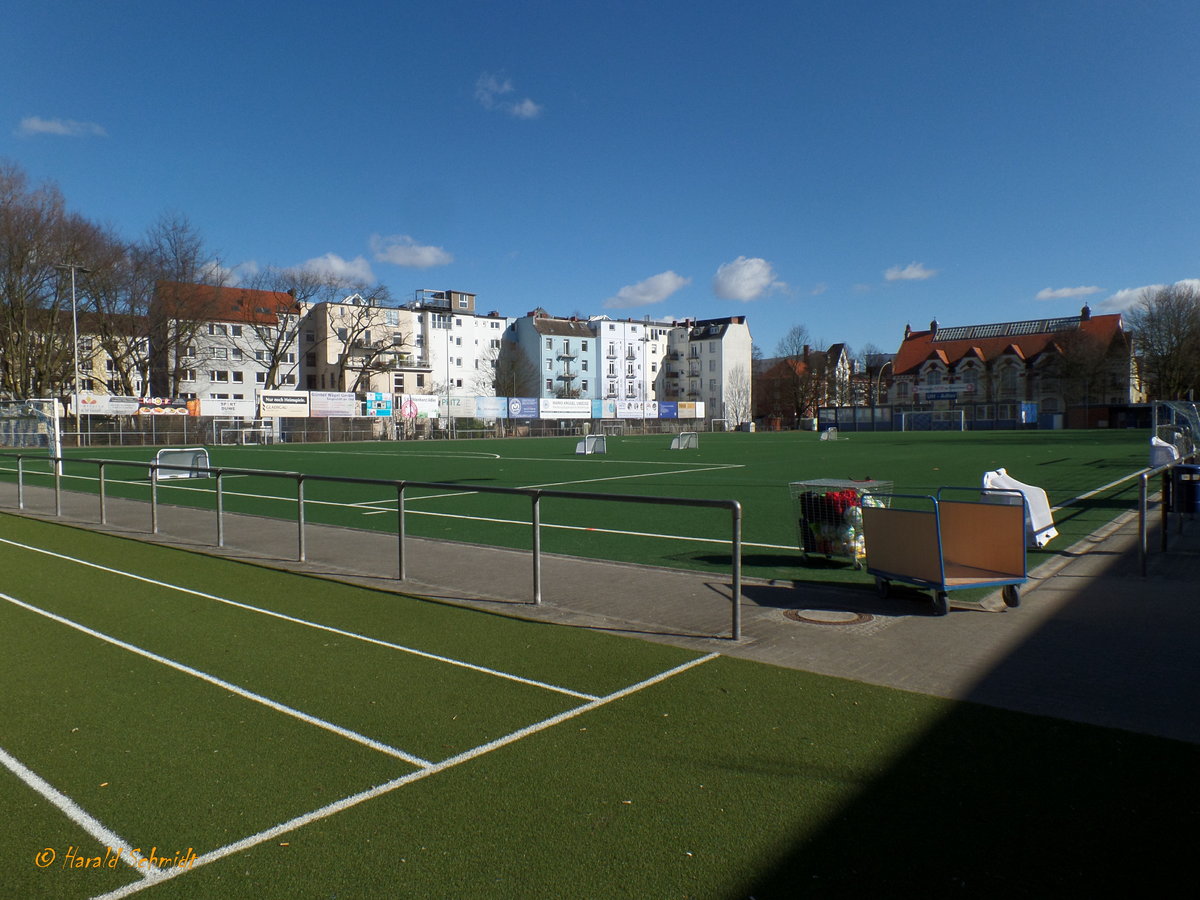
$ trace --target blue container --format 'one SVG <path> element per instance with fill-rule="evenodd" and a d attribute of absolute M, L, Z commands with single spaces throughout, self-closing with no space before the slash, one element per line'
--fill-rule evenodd
<path fill-rule="evenodd" d="M 1194 515 L 1200 511 L 1200 465 L 1181 465 L 1174 467 L 1173 487 L 1174 491 L 1174 511 Z"/>

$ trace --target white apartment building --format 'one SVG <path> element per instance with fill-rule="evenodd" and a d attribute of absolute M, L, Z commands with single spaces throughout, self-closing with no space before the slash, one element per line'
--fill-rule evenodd
<path fill-rule="evenodd" d="M 683 322 L 671 328 L 667 337 L 668 346 L 662 400 L 704 401 L 708 416 L 715 418 L 725 418 L 729 407 L 734 405 L 731 391 L 744 390 L 748 396 L 752 354 L 752 339 L 744 315 L 724 318 Z M 744 387 L 739 386 L 744 378 Z"/>

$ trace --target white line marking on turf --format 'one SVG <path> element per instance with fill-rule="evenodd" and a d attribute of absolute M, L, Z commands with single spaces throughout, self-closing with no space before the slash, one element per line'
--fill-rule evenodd
<path fill-rule="evenodd" d="M 118 850 L 120 859 L 135 870 L 145 879 L 150 879 L 162 871 L 147 860 L 146 866 L 138 867 L 139 858 L 130 853 L 127 859 L 124 849 L 133 846 L 84 810 L 72 799 L 55 788 L 2 748 L 0 748 L 0 762 L 23 782 L 50 803 L 104 847 Z"/>
<path fill-rule="evenodd" d="M 718 657 L 719 653 L 710 653 L 623 689 L 514 732 L 506 736 L 444 760 L 431 766 L 342 799 L 197 857 L 188 870 L 168 870 L 153 879 L 153 883 L 158 883 L 272 840 L 297 829 L 368 801 L 431 775 L 439 773 L 590 711 L 659 683 Z M 138 892 L 150 885 L 149 881 L 134 883 L 99 896 L 94 900 L 118 900 Z"/>
<path fill-rule="evenodd" d="M 242 697 L 380 752 L 400 759 L 420 767 L 428 767 L 433 763 L 353 731 L 301 711 L 209 674 L 90 628 L 82 624 L 0 592 L 0 598 L 15 605 L 147 659 L 207 682 Z"/>
<path fill-rule="evenodd" d="M 0 537 L 0 543 L 74 563 L 108 573 L 197 597 L 307 627 L 473 671 L 581 699 L 589 700 L 594 699 L 594 695 L 577 691 L 509 673 L 352 632 L 267 609 L 114 568 Z"/>

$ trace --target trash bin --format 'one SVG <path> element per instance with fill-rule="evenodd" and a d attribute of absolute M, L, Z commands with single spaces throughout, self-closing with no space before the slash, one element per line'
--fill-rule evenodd
<path fill-rule="evenodd" d="M 1174 511 L 1194 515 L 1200 511 L 1200 465 L 1177 465 L 1174 470 Z"/>

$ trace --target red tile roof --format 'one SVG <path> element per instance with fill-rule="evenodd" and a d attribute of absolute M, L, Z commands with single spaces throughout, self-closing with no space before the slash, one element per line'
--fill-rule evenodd
<path fill-rule="evenodd" d="M 222 287 L 166 281 L 160 281 L 156 286 L 155 302 L 169 318 L 271 325 L 276 323 L 279 315 L 299 313 L 296 298 L 285 292 L 258 290 L 234 287 Z"/>
<path fill-rule="evenodd" d="M 952 368 L 965 357 L 971 356 L 987 362 L 1006 354 L 1012 354 L 1025 361 L 1047 351 L 1059 352 L 1055 339 L 1063 333 L 1078 330 L 1101 341 L 1107 346 L 1124 331 L 1121 315 L 1107 315 L 1093 315 L 1086 319 L 1080 316 L 1053 319 L 971 326 L 961 326 L 909 332 L 900 347 L 894 363 L 895 375 L 913 374 L 926 361 L 936 358 Z"/>

